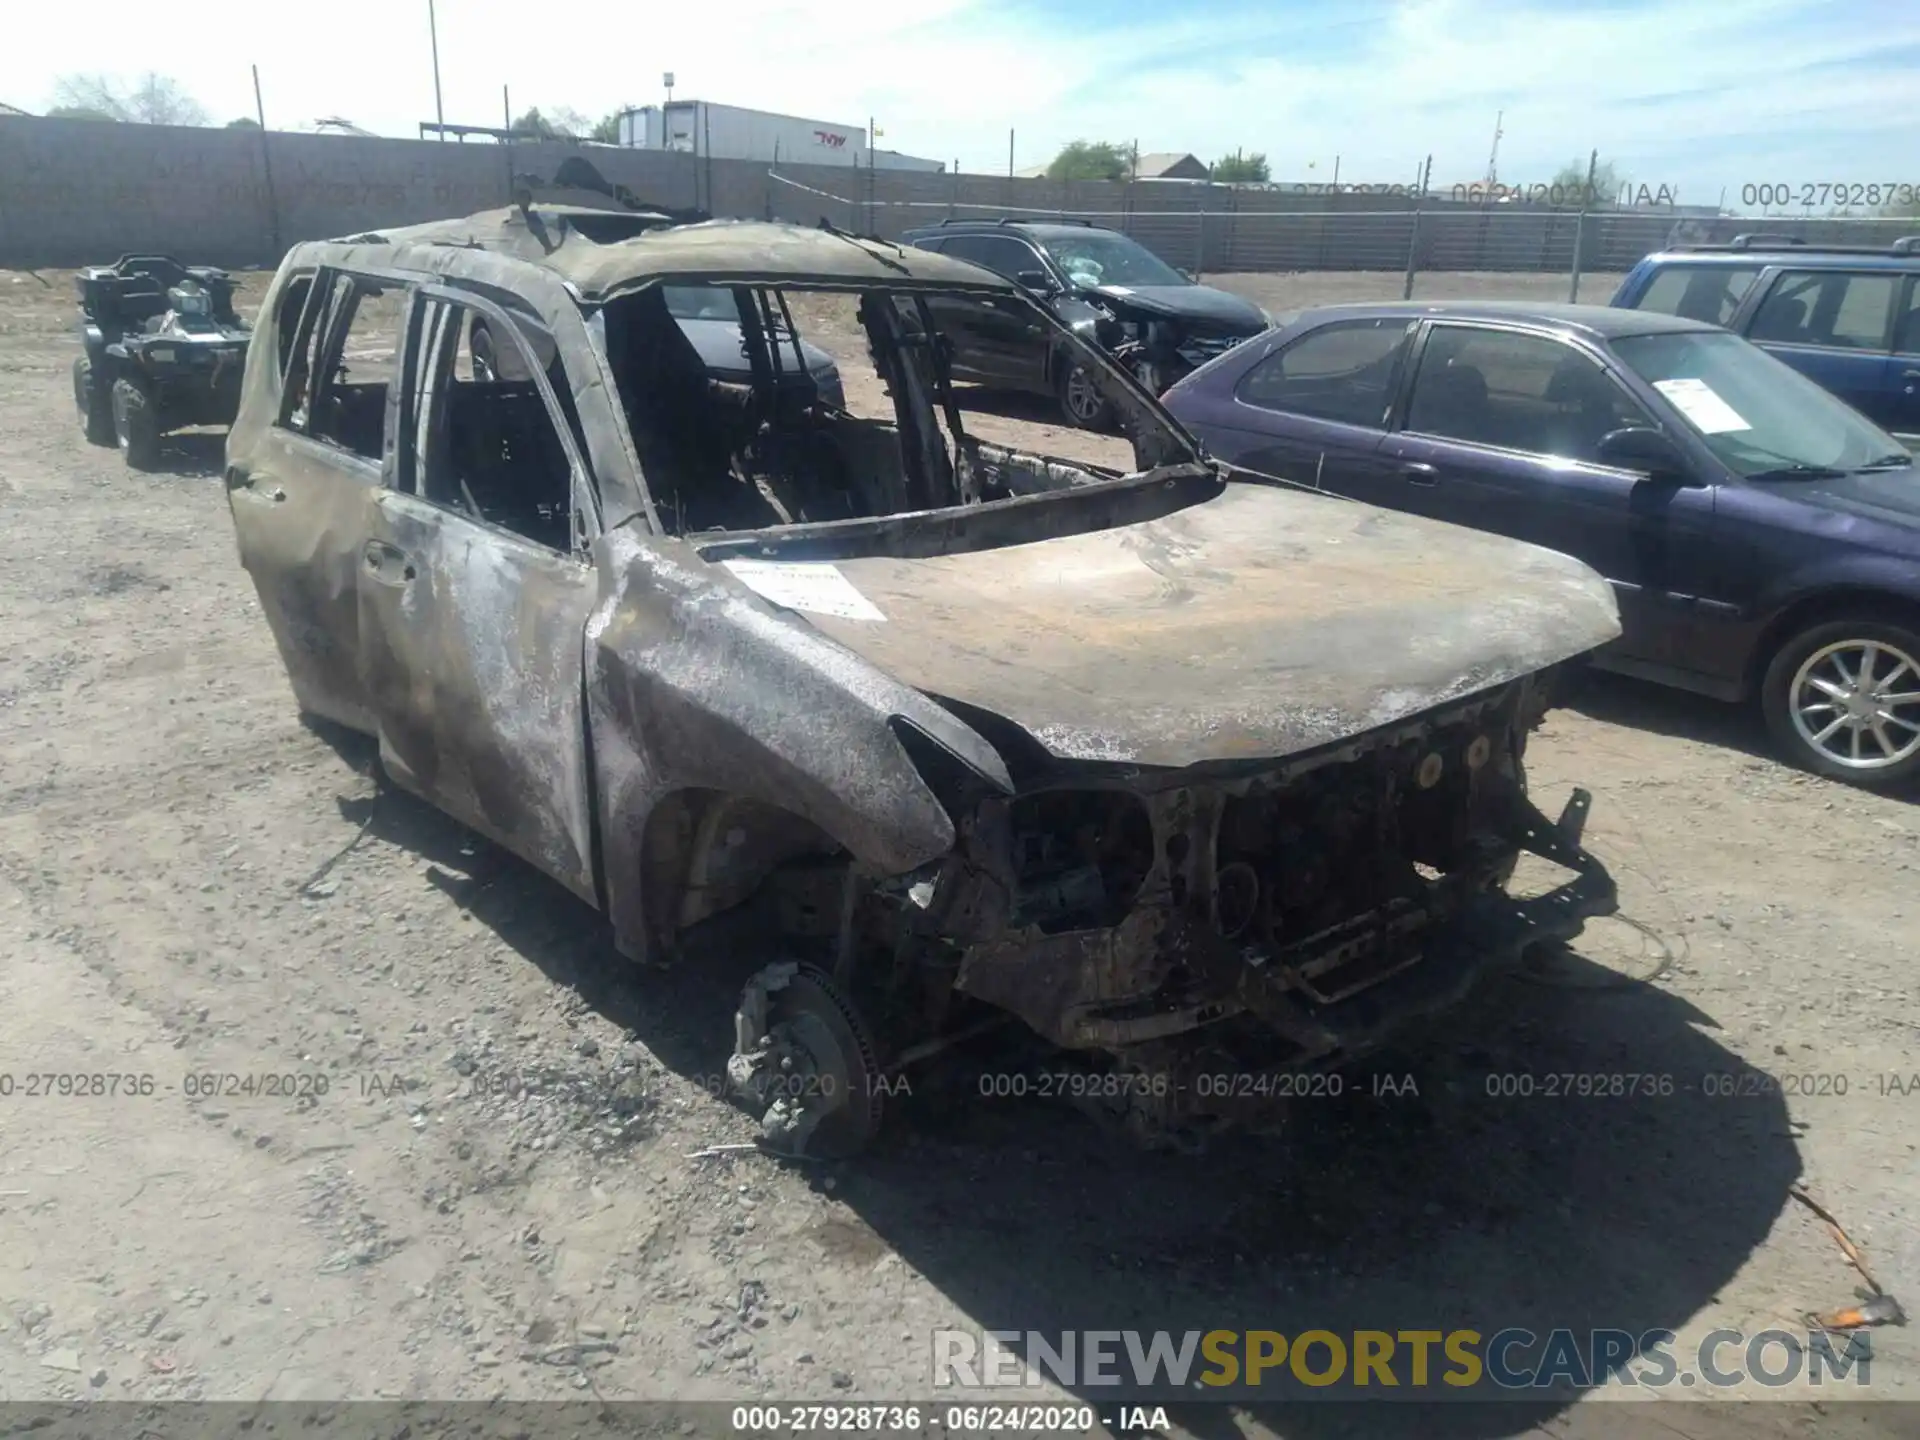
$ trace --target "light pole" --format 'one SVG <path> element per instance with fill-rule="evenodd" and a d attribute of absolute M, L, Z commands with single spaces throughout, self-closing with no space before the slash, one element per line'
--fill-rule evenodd
<path fill-rule="evenodd" d="M 436 102 L 436 121 L 440 126 L 444 127 L 444 116 L 437 44 L 437 23 L 435 13 L 434 0 L 426 0 L 429 14 L 430 38 Z M 445 132 L 442 127 L 438 132 L 438 138 L 444 142 Z"/>

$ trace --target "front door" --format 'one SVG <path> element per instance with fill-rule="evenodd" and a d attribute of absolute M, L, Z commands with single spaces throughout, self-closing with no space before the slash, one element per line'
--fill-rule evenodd
<path fill-rule="evenodd" d="M 931 301 L 938 321 L 953 342 L 955 376 L 1026 390 L 1043 389 L 1050 338 L 1035 310 L 1015 297 L 987 294 L 972 296 L 942 296 Z M 1045 273 L 1045 265 L 1030 243 L 1010 235 L 957 235 L 945 241 L 941 253 L 979 266 L 1012 281 L 1024 274 Z"/>
<path fill-rule="evenodd" d="M 1382 454 L 1403 469 L 1425 472 L 1419 513 L 1566 553 L 1590 565 L 1614 586 L 1624 630 L 1616 652 L 1649 663 L 1671 664 L 1695 647 L 1700 563 L 1714 523 L 1713 490 L 1656 480 L 1599 463 L 1598 441 L 1612 429 L 1659 426 L 1591 354 L 1561 338 L 1491 326 L 1434 324 L 1420 348 L 1402 429 L 1387 440 Z"/>
<path fill-rule="evenodd" d="M 357 578 L 363 684 L 378 725 L 383 763 L 396 781 L 524 858 L 590 901 L 595 896 L 582 683 L 584 628 L 598 589 L 587 551 L 590 480 L 575 437 L 522 326 L 497 307 L 457 291 L 419 291 L 409 316 L 387 483 L 373 504 Z M 525 379 L 476 379 L 466 347 L 475 317 L 496 343 L 515 346 Z"/>

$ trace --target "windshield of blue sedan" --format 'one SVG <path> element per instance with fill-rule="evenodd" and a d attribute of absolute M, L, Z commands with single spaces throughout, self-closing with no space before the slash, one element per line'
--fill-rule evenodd
<path fill-rule="evenodd" d="M 1737 336 L 1721 331 L 1692 331 L 1621 338 L 1613 342 L 1614 353 L 1665 397 L 1682 418 L 1729 468 L 1743 476 L 1844 471 L 1888 462 L 1901 448 L 1891 437 L 1821 387 Z"/>
<path fill-rule="evenodd" d="M 1055 261 L 1075 284 L 1089 288 L 1114 285 L 1135 286 L 1185 286 L 1191 281 L 1139 244 L 1121 235 L 1090 230 L 1086 235 L 1048 236 L 1043 243 Z"/>

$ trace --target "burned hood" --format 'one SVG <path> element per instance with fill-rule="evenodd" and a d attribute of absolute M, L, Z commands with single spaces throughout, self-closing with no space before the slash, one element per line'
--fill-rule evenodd
<path fill-rule="evenodd" d="M 1130 309 L 1155 318 L 1178 319 L 1198 324 L 1211 331 L 1256 333 L 1266 328 L 1266 318 L 1258 307 L 1238 296 L 1199 284 L 1151 286 L 1105 285 L 1082 292 L 1120 311 Z"/>
<path fill-rule="evenodd" d="M 1286 756 L 1362 733 L 1535 671 L 1603 644 L 1620 633 L 1615 602 L 1607 582 L 1576 560 L 1534 546 L 1304 491 L 1232 482 L 1216 497 L 1152 521 L 1027 544 L 921 559 L 861 557 L 806 569 L 831 580 L 831 598 L 789 597 L 813 627 L 930 697 L 992 711 L 1021 726 L 1057 757 L 1178 767 L 1207 761 Z"/>

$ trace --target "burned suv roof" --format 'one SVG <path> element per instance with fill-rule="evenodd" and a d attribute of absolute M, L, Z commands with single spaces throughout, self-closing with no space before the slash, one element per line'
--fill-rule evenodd
<path fill-rule="evenodd" d="M 338 243 L 475 248 L 531 261 L 559 275 L 586 301 L 598 302 L 660 280 L 727 279 L 747 283 L 787 281 L 1009 291 L 1013 284 L 963 262 L 929 252 L 831 230 L 777 222 L 719 220 L 683 225 L 660 223 L 627 238 L 604 242 L 590 238 L 582 220 L 622 218 L 642 225 L 656 218 L 645 213 L 540 204 L 482 212 L 463 218 L 349 237 Z"/>

